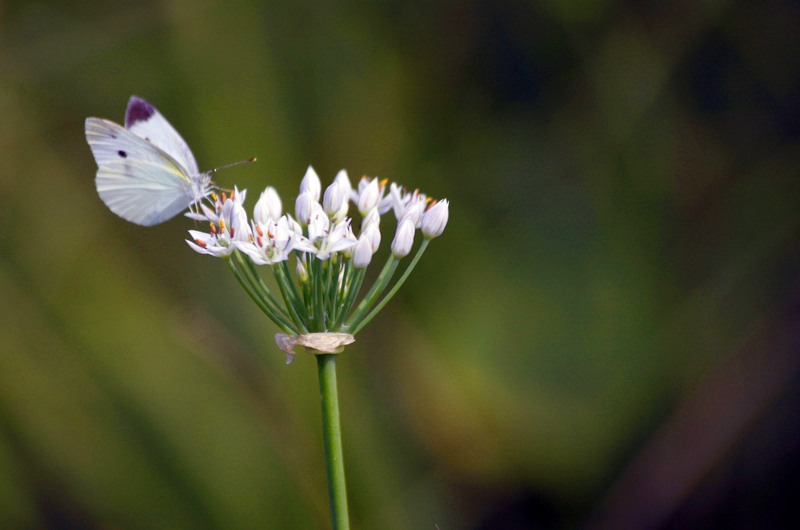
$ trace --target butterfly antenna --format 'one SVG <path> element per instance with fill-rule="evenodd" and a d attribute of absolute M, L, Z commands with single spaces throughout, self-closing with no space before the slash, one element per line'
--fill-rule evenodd
<path fill-rule="evenodd" d="M 235 166 L 243 164 L 257 161 L 257 157 L 256 159 L 255 157 L 248 160 L 246 160 L 227 165 L 216 168 L 209 171 L 208 174 L 211 174 L 221 169 L 229 168 Z"/>

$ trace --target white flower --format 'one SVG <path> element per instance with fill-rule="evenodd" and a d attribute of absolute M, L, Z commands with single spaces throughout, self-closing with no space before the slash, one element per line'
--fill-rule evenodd
<path fill-rule="evenodd" d="M 372 259 L 373 251 L 371 244 L 368 238 L 362 235 L 353 249 L 352 258 L 352 265 L 357 269 L 362 269 L 368 266 Z"/>
<path fill-rule="evenodd" d="M 243 205 L 245 201 L 246 197 L 247 191 L 246 189 L 239 191 L 238 187 L 234 186 L 234 189 L 231 193 L 230 198 L 236 201 L 241 205 Z"/>
<path fill-rule="evenodd" d="M 287 260 L 293 250 L 316 251 L 315 247 L 305 238 L 296 234 L 291 226 L 288 216 L 283 216 L 278 221 L 270 220 L 263 224 L 253 222 L 253 241 L 238 245 L 240 249 L 251 257 L 256 264 L 263 265 L 270 265 Z"/>
<path fill-rule="evenodd" d="M 351 190 L 351 200 L 355 203 L 357 203 L 359 197 L 362 190 L 369 184 L 370 180 L 366 175 L 361 177 L 358 183 L 357 189 Z"/>
<path fill-rule="evenodd" d="M 270 186 L 262 193 L 254 207 L 254 219 L 257 223 L 264 224 L 270 219 L 277 220 L 282 216 L 282 204 L 279 196 L 274 188 Z"/>
<path fill-rule="evenodd" d="M 413 221 L 415 228 L 420 228 L 422 217 L 426 206 L 427 200 L 424 195 L 420 195 L 412 197 L 412 198 L 402 215 L 398 220 L 398 224 L 407 219 L 409 219 Z"/>
<path fill-rule="evenodd" d="M 434 203 L 424 214 L 421 223 L 421 227 L 423 234 L 426 238 L 434 238 L 440 236 L 443 232 L 449 217 L 449 202 L 445 199 Z"/>
<path fill-rule="evenodd" d="M 215 257 L 228 257 L 235 249 L 235 247 L 220 244 L 215 233 L 208 234 L 203 232 L 192 230 L 188 230 L 192 240 L 187 239 L 185 240 L 189 245 L 193 249 L 198 253 L 211 255 Z"/>
<path fill-rule="evenodd" d="M 349 207 L 350 184 L 345 172 L 343 178 L 337 177 L 331 185 L 326 189 L 323 200 L 323 209 L 332 220 L 336 223 L 344 219 L 347 214 Z"/>
<path fill-rule="evenodd" d="M 239 191 L 236 186 L 229 197 L 224 191 L 220 197 L 214 193 L 210 195 L 214 200 L 211 207 L 207 206 L 203 203 L 199 203 L 203 213 L 197 212 L 186 213 L 185 215 L 190 218 L 201 221 L 207 221 L 214 224 L 218 224 L 222 209 L 224 203 L 230 199 L 235 201 L 242 205 L 245 201 L 247 190 Z"/>
<path fill-rule="evenodd" d="M 371 223 L 362 233 L 359 239 L 365 239 L 369 241 L 373 253 L 377 252 L 381 241 L 381 235 L 379 227 L 376 223 Z"/>
<path fill-rule="evenodd" d="M 220 237 L 229 237 L 232 242 L 247 241 L 251 240 L 251 235 L 248 223 L 248 218 L 242 203 L 234 199 L 230 199 L 223 204 L 221 215 L 219 219 Z"/>
<path fill-rule="evenodd" d="M 301 225 L 293 218 L 287 213 L 285 216 L 290 227 L 294 232 L 300 236 L 303 236 L 303 230 Z"/>
<path fill-rule="evenodd" d="M 330 228 L 330 220 L 322 208 L 318 203 L 312 203 L 309 215 L 309 219 L 307 223 L 308 227 L 308 237 L 312 243 L 316 244 L 317 240 L 326 236 Z"/>
<path fill-rule="evenodd" d="M 351 219 L 347 218 L 347 227 L 343 236 L 347 241 L 358 241 L 352 229 Z M 351 246 L 342 250 L 342 254 L 348 259 L 352 257 L 353 246 Z"/>
<path fill-rule="evenodd" d="M 241 203 L 234 199 L 228 199 L 224 203 L 216 224 L 211 224 L 211 233 L 209 234 L 193 230 L 189 230 L 192 240 L 185 240 L 198 253 L 211 255 L 217 257 L 227 257 L 240 246 L 251 241 L 252 234 L 247 223 L 247 215 Z"/>
<path fill-rule="evenodd" d="M 382 208 L 379 208 L 381 214 L 386 213 L 389 209 L 393 209 L 395 214 L 396 220 L 400 218 L 405 210 L 407 205 L 410 200 L 410 195 L 405 192 L 402 187 L 395 183 L 391 183 L 390 188 L 389 195 L 386 202 L 382 204 Z"/>
<path fill-rule="evenodd" d="M 380 215 L 377 208 L 373 208 L 362 218 L 360 230 L 362 234 L 370 225 L 374 225 L 379 228 L 380 224 Z"/>
<path fill-rule="evenodd" d="M 406 219 L 399 223 L 394 240 L 392 241 L 391 248 L 393 255 L 398 258 L 406 257 L 413 246 L 415 229 L 414 222 L 410 219 Z"/>
<path fill-rule="evenodd" d="M 362 179 L 359 185 L 359 194 L 356 203 L 358 209 L 362 216 L 365 216 L 371 209 L 376 208 L 381 198 L 382 193 L 382 189 L 377 178 L 372 178 L 367 184 L 367 179 Z"/>
<path fill-rule="evenodd" d="M 309 239 L 316 249 L 316 257 L 321 260 L 326 260 L 330 258 L 333 253 L 345 251 L 356 245 L 358 241 L 354 236 L 350 228 L 351 220 L 348 218 L 331 228 L 328 218 L 321 209 L 313 215 L 308 225 L 309 233 Z"/>
<path fill-rule="evenodd" d="M 352 191 L 352 187 L 346 170 L 343 169 L 338 172 L 334 182 L 338 181 L 340 186 L 342 186 L 346 191 L 346 195 L 348 201 Z"/>
<path fill-rule="evenodd" d="M 319 178 L 313 168 L 309 166 L 300 186 L 300 193 L 310 192 L 314 201 L 319 201 L 321 192 L 321 183 Z"/>
<path fill-rule="evenodd" d="M 314 209 L 314 205 L 321 207 L 314 198 L 312 193 L 306 190 L 297 197 L 295 205 L 295 215 L 300 224 L 307 225 Z"/>

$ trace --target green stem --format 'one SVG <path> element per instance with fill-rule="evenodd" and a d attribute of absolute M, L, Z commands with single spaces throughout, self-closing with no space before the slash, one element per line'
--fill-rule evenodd
<path fill-rule="evenodd" d="M 424 239 L 412 261 L 408 266 L 401 277 L 389 292 L 373 310 L 362 320 L 356 323 L 354 328 L 350 332 L 353 336 L 368 323 L 383 308 L 399 289 L 408 277 L 421 257 L 431 240 L 427 238 Z"/>
<path fill-rule="evenodd" d="M 323 434 L 328 474 L 332 524 L 333 530 L 349 530 L 349 524 L 346 489 L 342 445 L 335 366 L 336 354 L 318 354 L 317 359 L 322 406 Z"/>

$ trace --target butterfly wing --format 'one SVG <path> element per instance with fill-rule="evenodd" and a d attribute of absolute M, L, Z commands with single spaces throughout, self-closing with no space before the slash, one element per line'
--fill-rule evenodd
<path fill-rule="evenodd" d="M 99 196 L 114 213 L 127 220 L 143 226 L 151 226 L 166 221 L 188 208 L 194 200 L 186 188 L 176 186 L 175 178 L 168 173 L 163 165 L 156 165 L 144 162 L 131 161 L 129 162 L 116 162 L 104 165 L 99 168 L 96 177 L 96 185 Z"/>
<path fill-rule="evenodd" d="M 125 119 L 125 128 L 137 136 L 151 143 L 169 155 L 182 166 L 185 174 L 191 179 L 200 174 L 196 161 L 189 147 L 179 134 L 169 123 L 149 102 L 137 96 L 132 96 L 129 101 Z"/>
<path fill-rule="evenodd" d="M 178 162 L 155 146 L 115 123 L 97 118 L 87 118 L 86 123 L 86 137 L 98 166 L 96 181 L 97 190 L 104 203 L 115 213 L 126 220 L 145 226 L 157 224 L 171 218 L 187 208 L 194 201 L 191 182 Z"/>

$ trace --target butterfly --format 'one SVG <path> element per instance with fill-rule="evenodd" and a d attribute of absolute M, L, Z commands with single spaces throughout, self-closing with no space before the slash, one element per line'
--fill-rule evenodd
<path fill-rule="evenodd" d="M 145 226 L 150 226 L 166 221 L 200 201 L 211 193 L 211 172 L 201 173 L 192 152 L 181 136 L 155 108 L 143 98 L 132 96 L 129 101 L 125 117 L 125 127 L 108 120 L 90 117 L 85 121 L 85 134 L 98 167 L 95 182 L 100 198 L 114 213 L 131 222 Z"/>

